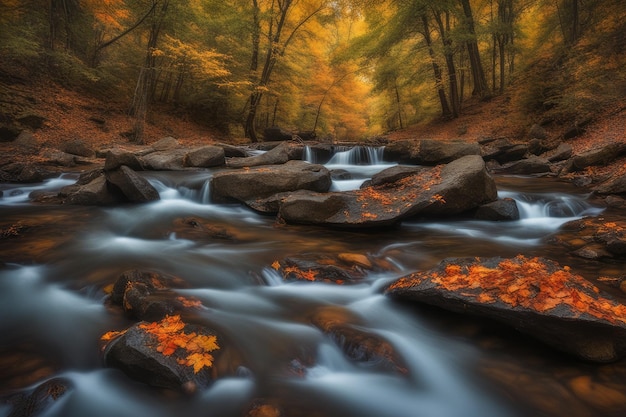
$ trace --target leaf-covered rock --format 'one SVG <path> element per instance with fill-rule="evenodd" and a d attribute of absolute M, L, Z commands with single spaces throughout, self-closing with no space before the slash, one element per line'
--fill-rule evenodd
<path fill-rule="evenodd" d="M 279 216 L 288 223 L 315 224 L 338 227 L 367 228 L 387 226 L 418 215 L 429 215 L 438 216 L 459 214 L 497 199 L 497 191 L 495 183 L 486 170 L 484 162 L 480 156 L 469 155 L 458 159 L 444 166 L 416 170 L 407 174 L 406 172 L 399 173 L 398 180 L 390 182 L 382 181 L 379 185 L 366 187 L 359 190 L 321 194 L 317 193 L 301 193 L 284 198 L 280 207 Z"/>
<path fill-rule="evenodd" d="M 586 360 L 601 362 L 614 361 L 626 354 L 626 306 L 616 301 L 579 275 L 547 259 L 518 257 L 510 259 L 495 258 L 485 259 L 456 259 L 446 260 L 432 270 L 413 273 L 398 280 L 386 287 L 385 293 L 391 297 L 429 304 L 457 312 L 489 317 L 507 324 L 544 342 L 553 347 Z"/>
<path fill-rule="evenodd" d="M 132 378 L 153 386 L 182 390 L 191 390 L 208 387 L 216 377 L 214 363 L 220 350 L 220 342 L 216 333 L 203 326 L 185 323 L 179 316 L 168 316 L 158 322 L 141 322 L 121 332 L 109 332 L 103 335 L 101 339 L 105 344 L 103 350 L 104 361 L 107 366 L 118 368 Z"/>

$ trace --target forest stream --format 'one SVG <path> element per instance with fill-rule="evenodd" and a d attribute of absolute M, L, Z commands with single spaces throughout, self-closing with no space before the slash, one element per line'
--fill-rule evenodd
<path fill-rule="evenodd" d="M 521 220 L 501 222 L 415 219 L 384 230 L 366 232 L 281 224 L 240 205 L 211 203 L 208 197 L 208 179 L 220 169 L 177 172 L 148 172 L 142 173 L 158 191 L 162 200 L 146 204 L 109 207 L 53 206 L 30 203 L 28 195 L 33 190 L 56 190 L 77 180 L 72 173 L 35 185 L 0 184 L 0 208 L 2 223 L 22 226 L 17 236 L 0 239 L 0 397 L 58 376 L 70 382 L 72 389 L 39 415 L 49 417 L 180 417 L 235 417 L 279 414 L 247 414 L 251 404 L 261 397 L 279 405 L 285 416 L 364 417 L 583 417 L 622 416 L 626 414 L 626 361 L 599 365 L 574 359 L 503 325 L 434 308 L 405 304 L 384 296 L 381 289 L 390 282 L 413 271 L 429 269 L 449 257 L 542 256 L 568 266 L 597 285 L 596 277 L 619 275 L 621 266 L 575 258 L 551 239 L 566 222 L 588 216 L 602 216 L 606 212 L 581 189 L 553 178 L 496 176 L 499 196 L 514 198 L 520 210 Z M 126 269 L 147 268 L 182 278 L 190 287 L 176 292 L 201 301 L 200 319 L 239 349 L 244 364 L 232 375 L 219 378 L 208 388 L 189 396 L 149 386 L 129 378 L 118 369 L 104 367 L 99 340 L 105 332 L 127 328 L 131 322 L 107 303 L 107 289 Z M 271 265 L 287 256 L 311 253 L 334 255 L 344 253 L 369 254 L 394 266 L 387 272 L 369 272 L 360 282 L 349 285 L 315 282 L 284 282 Z M 359 328 L 390 342 L 406 369 L 396 373 L 367 361 L 356 361 L 346 356 L 339 343 L 311 324 L 310 316 L 328 307 L 359 318 Z M 357 189 L 364 180 L 387 166 L 376 153 L 344 151 L 325 163 L 330 168 L 350 171 L 351 180 L 334 180 L 333 190 Z M 195 218 L 230 231 L 237 240 L 200 239 L 176 234 L 174 223 L 181 218 Z M 300 357 L 300 374 L 284 370 Z M 0 417 L 11 416 L 11 406 L 0 404 Z M 602 288 L 625 300 L 618 290 L 607 285 Z"/>

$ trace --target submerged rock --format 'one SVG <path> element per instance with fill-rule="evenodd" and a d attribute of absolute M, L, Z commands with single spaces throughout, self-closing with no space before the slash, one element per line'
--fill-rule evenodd
<path fill-rule="evenodd" d="M 390 342 L 374 332 L 366 330 L 361 324 L 359 319 L 345 309 L 337 307 L 326 307 L 315 312 L 311 318 L 311 322 L 339 346 L 345 355 L 351 360 L 369 367 L 374 367 L 384 371 L 398 373 L 404 375 L 408 373 L 408 369 L 401 356 Z"/>
<path fill-rule="evenodd" d="M 72 382 L 64 378 L 52 378 L 40 384 L 30 391 L 17 393 L 6 398 L 1 401 L 11 407 L 8 417 L 32 417 L 45 415 L 50 408 L 54 407 L 55 403 L 73 389 Z"/>
<path fill-rule="evenodd" d="M 522 332 L 532 336 L 557 349 L 589 361 L 604 362 L 615 361 L 626 354 L 626 306 L 616 301 L 580 276 L 550 260 L 519 256 L 512 259 L 493 258 L 487 259 L 452 259 L 443 261 L 439 266 L 428 271 L 413 273 L 398 280 L 386 287 L 385 294 L 394 298 L 424 303 L 461 313 L 488 317 L 512 326 Z"/>
<path fill-rule="evenodd" d="M 196 310 L 202 308 L 201 302 L 192 298 L 180 296 L 172 288 L 187 288 L 187 283 L 177 277 L 149 270 L 136 269 L 123 272 L 114 284 L 111 296 L 111 302 L 122 307 L 126 315 L 141 320 L 160 320 L 169 315 L 179 314 L 186 311 Z"/>

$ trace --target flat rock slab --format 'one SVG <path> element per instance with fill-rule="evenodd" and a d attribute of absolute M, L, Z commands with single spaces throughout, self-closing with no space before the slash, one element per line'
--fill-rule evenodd
<path fill-rule="evenodd" d="M 210 187 L 212 200 L 218 202 L 247 202 L 251 200 L 263 199 L 282 192 L 291 192 L 303 189 L 319 192 L 327 192 L 331 185 L 330 171 L 321 165 L 311 164 L 301 161 L 290 161 L 282 165 L 259 167 L 220 172 L 212 177 Z"/>
<path fill-rule="evenodd" d="M 409 300 L 432 305 L 457 312 L 491 318 L 509 325 L 557 349 L 589 361 L 608 362 L 621 358 L 626 352 L 626 306 L 616 301 L 579 275 L 547 259 L 518 257 L 510 259 L 497 258 L 481 259 L 457 259 L 445 260 L 437 267 L 428 271 L 414 273 L 399 279 L 385 288 L 385 294 L 394 298 Z"/>

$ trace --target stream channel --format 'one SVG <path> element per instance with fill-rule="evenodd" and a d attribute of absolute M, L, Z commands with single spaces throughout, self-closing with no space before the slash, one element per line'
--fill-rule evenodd
<path fill-rule="evenodd" d="M 28 226 L 20 236 L 0 240 L 0 395 L 39 384 L 50 377 L 62 377 L 72 382 L 73 389 L 40 415 L 60 417 L 243 417 L 255 398 L 270 398 L 288 410 L 287 417 L 508 417 L 545 416 L 590 417 L 626 415 L 626 363 L 591 364 L 572 359 L 501 325 L 432 308 L 399 303 L 381 295 L 381 288 L 398 277 L 435 266 L 446 257 L 546 256 L 591 279 L 608 272 L 601 266 L 571 257 L 564 248 L 549 243 L 562 224 L 581 217 L 602 215 L 603 209 L 592 204 L 581 190 L 553 178 L 496 177 L 500 196 L 516 199 L 522 219 L 508 222 L 416 219 L 382 231 L 366 232 L 277 224 L 274 217 L 262 216 L 242 206 L 212 204 L 208 197 L 208 180 L 218 169 L 177 172 L 142 172 L 159 191 L 162 200 L 148 204 L 110 207 L 48 206 L 29 203 L 28 194 L 34 190 L 56 190 L 77 180 L 73 173 L 35 185 L 1 184 L 0 217 L 3 227 L 14 223 Z M 241 350 L 247 366 L 190 397 L 153 388 L 126 377 L 121 371 L 103 367 L 98 340 L 104 332 L 126 328 L 131 322 L 105 305 L 105 289 L 125 270 L 145 267 L 178 276 L 189 282 L 190 288 L 178 291 L 203 301 L 202 320 L 222 333 Z M 370 254 L 394 264 L 395 272 L 369 274 L 360 284 L 284 283 L 271 267 L 273 261 L 304 253 L 328 254 L 351 253 Z M 338 344 L 309 322 L 310 314 L 327 307 L 339 308 L 360 318 L 361 328 L 388 341 L 400 355 L 408 371 L 403 374 L 387 372 L 370 363 L 350 361 Z M 305 153 L 307 160 L 352 172 L 352 179 L 333 182 L 333 190 L 357 189 L 364 179 L 391 165 L 381 161 L 379 150 L 364 149 L 339 152 L 329 161 L 317 161 L 310 151 Z M 237 232 L 238 242 L 213 239 L 191 240 L 175 234 L 173 222 L 190 216 Z M 284 372 L 285 365 L 304 354 L 315 358 L 299 377 Z M 0 404 L 0 416 L 10 416 L 10 407 Z"/>

